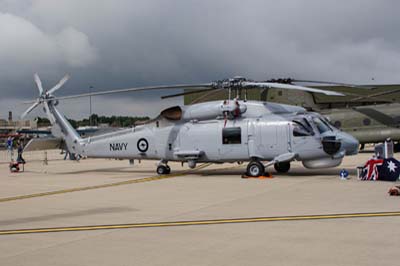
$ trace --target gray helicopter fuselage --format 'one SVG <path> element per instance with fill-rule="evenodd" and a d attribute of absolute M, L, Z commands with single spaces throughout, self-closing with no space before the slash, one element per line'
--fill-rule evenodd
<path fill-rule="evenodd" d="M 302 160 L 304 165 L 309 168 L 331 167 L 339 164 L 345 154 L 357 154 L 358 141 L 329 125 L 320 115 L 313 113 L 308 113 L 303 108 L 286 105 L 253 101 L 238 102 L 237 117 L 233 118 L 224 117 L 226 102 L 217 101 L 192 105 L 185 107 L 173 107 L 163 111 L 160 116 L 149 124 L 134 127 L 114 133 L 83 139 L 78 152 L 84 156 L 93 157 L 139 159 L 155 159 L 167 161 L 224 162 L 247 161 L 254 159 L 271 161 L 283 154 L 293 155 L 291 159 Z M 333 151 L 328 151 L 323 141 L 328 135 L 335 140 L 340 140 L 340 147 Z M 325 144 L 335 146 L 338 142 Z"/>
<path fill-rule="evenodd" d="M 351 136 L 335 128 L 319 114 L 306 112 L 303 108 L 281 104 L 239 100 L 243 89 L 246 98 L 247 90 L 252 88 L 265 89 L 274 88 L 306 91 L 328 95 L 345 96 L 341 93 L 291 84 L 292 79 L 281 81 L 254 81 L 238 76 L 209 83 L 149 86 L 81 94 L 62 97 L 55 97 L 54 93 L 69 79 L 68 74 L 49 90 L 44 90 L 39 76 L 35 74 L 34 79 L 39 91 L 39 96 L 22 115 L 23 117 L 42 104 L 52 126 L 52 135 L 63 139 L 70 153 L 88 157 L 132 159 L 158 159 L 157 174 L 168 174 L 171 170 L 167 163 L 169 161 L 177 161 L 188 162 L 189 168 L 194 168 L 197 162 L 233 162 L 250 161 L 245 174 L 252 176 L 260 176 L 265 172 L 265 168 L 273 165 L 278 172 L 288 172 L 292 160 L 300 160 L 306 168 L 324 168 L 338 166 L 345 155 L 352 155 L 358 153 L 358 141 Z M 236 92 L 237 98 L 233 100 L 216 101 L 183 106 L 176 106 L 163 110 L 158 117 L 144 125 L 88 138 L 81 138 L 57 107 L 59 101 L 95 95 L 106 95 L 114 93 L 177 89 L 178 88 L 204 88 L 196 92 L 205 91 L 211 94 L 221 90 L 228 90 L 230 97 L 232 92 Z M 162 96 L 162 99 L 186 95 L 194 91 Z M 261 161 L 269 161 L 266 165 Z"/>

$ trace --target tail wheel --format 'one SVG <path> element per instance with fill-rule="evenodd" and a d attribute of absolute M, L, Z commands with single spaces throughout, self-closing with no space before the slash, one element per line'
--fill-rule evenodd
<path fill-rule="evenodd" d="M 290 162 L 282 162 L 274 164 L 274 166 L 275 170 L 279 173 L 287 173 L 290 169 Z"/>
<path fill-rule="evenodd" d="M 159 167 L 158 165 L 156 172 L 157 170 L 157 174 L 161 175 L 165 175 L 170 173 L 171 171 L 170 167 L 169 166 L 161 165 Z"/>
<path fill-rule="evenodd" d="M 257 161 L 253 161 L 248 164 L 246 174 L 248 176 L 256 177 L 264 175 L 265 169 L 264 165 L 261 163 Z"/>

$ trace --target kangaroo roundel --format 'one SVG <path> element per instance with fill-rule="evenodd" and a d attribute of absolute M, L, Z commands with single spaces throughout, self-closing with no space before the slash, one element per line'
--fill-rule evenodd
<path fill-rule="evenodd" d="M 145 152 L 148 150 L 149 146 L 148 141 L 144 138 L 140 138 L 142 139 L 139 139 L 137 143 L 137 147 L 139 151 L 144 153 Z"/>

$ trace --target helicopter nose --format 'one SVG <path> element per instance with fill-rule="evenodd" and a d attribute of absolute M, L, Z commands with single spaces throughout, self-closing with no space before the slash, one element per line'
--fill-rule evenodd
<path fill-rule="evenodd" d="M 359 143 L 359 141 L 349 134 L 344 132 L 338 132 L 337 137 L 341 142 L 341 147 L 346 151 L 346 155 L 354 155 L 358 153 Z"/>

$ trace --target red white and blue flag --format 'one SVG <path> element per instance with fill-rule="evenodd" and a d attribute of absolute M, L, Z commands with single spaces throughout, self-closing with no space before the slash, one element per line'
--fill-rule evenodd
<path fill-rule="evenodd" d="M 393 181 L 393 182 L 398 180 L 400 175 L 400 162 L 393 158 L 386 158 L 388 159 L 384 159 L 384 161 L 381 167 L 378 167 L 379 175 L 379 180 L 386 181 Z"/>
<path fill-rule="evenodd" d="M 368 160 L 364 167 L 360 177 L 361 180 L 377 180 L 379 176 L 379 171 L 378 167 L 379 167 L 383 164 L 384 160 L 382 159 L 371 159 L 369 160 Z"/>

